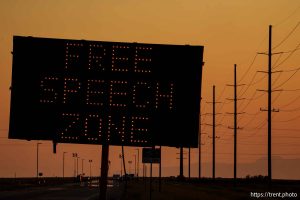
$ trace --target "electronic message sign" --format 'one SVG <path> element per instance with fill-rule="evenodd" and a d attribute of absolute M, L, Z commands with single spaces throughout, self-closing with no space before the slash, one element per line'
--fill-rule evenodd
<path fill-rule="evenodd" d="M 14 36 L 13 41 L 13 57 L 9 138 L 15 139 L 38 140 L 52 140 L 58 143 L 100 144 L 107 143 L 111 145 L 138 146 L 150 146 L 157 145 L 179 147 L 197 147 L 198 139 L 199 108 L 201 85 L 203 46 L 175 45 L 147 44 L 56 39 Z"/>

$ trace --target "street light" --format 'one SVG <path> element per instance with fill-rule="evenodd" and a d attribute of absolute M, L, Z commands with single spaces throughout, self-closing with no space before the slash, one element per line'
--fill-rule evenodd
<path fill-rule="evenodd" d="M 78 170 L 78 159 L 81 157 L 78 157 L 78 154 L 76 158 L 77 158 L 77 163 L 76 168 L 77 172 L 76 177 L 77 177 L 79 173 Z"/>
<path fill-rule="evenodd" d="M 82 158 L 82 177 L 84 174 L 84 169 L 83 171 L 84 167 L 84 160 L 86 160 Z"/>
<path fill-rule="evenodd" d="M 68 152 L 63 152 L 63 179 L 64 177 L 64 166 L 65 154 Z"/>
<path fill-rule="evenodd" d="M 90 166 L 90 180 L 91 178 L 91 166 L 92 160 L 89 160 Z"/>
<path fill-rule="evenodd" d="M 122 161 L 123 155 L 121 154 L 119 154 L 120 162 L 121 166 L 120 164 L 121 167 L 120 174 L 122 178 Z"/>
<path fill-rule="evenodd" d="M 132 161 L 130 161 L 132 160 L 128 161 L 129 165 L 129 174 L 131 174 L 131 167 Z"/>
<path fill-rule="evenodd" d="M 78 155 L 77 153 L 73 153 L 72 156 L 73 154 L 74 162 L 74 177 L 76 177 L 76 159 Z"/>
<path fill-rule="evenodd" d="M 39 175 L 39 145 L 43 143 L 37 143 L 37 164 L 36 175 L 37 179 Z"/>

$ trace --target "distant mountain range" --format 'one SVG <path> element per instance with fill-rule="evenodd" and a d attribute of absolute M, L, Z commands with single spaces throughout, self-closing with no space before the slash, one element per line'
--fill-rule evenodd
<path fill-rule="evenodd" d="M 300 159 L 285 159 L 278 156 L 274 156 L 272 162 L 272 170 L 273 174 L 272 175 L 274 179 L 295 179 L 300 180 Z M 237 177 L 245 177 L 248 175 L 253 176 L 257 175 L 261 175 L 266 176 L 267 174 L 267 159 L 268 158 L 264 157 L 259 159 L 252 163 L 238 163 L 237 168 Z M 233 177 L 233 164 L 223 163 L 216 163 L 216 177 L 220 177 L 229 178 Z M 163 176 L 173 176 L 179 174 L 179 166 L 175 167 L 174 166 L 170 167 L 162 167 L 162 172 Z M 202 177 L 211 177 L 212 171 L 211 163 L 202 163 Z M 198 163 L 191 163 L 191 177 L 198 177 Z M 184 176 L 188 176 L 188 166 L 184 164 Z"/>

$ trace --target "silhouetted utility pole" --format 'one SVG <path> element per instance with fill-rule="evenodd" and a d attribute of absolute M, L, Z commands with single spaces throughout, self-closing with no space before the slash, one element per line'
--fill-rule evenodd
<path fill-rule="evenodd" d="M 199 117 L 199 133 L 198 148 L 198 177 L 200 180 L 201 176 L 201 151 L 202 153 L 201 148 L 202 144 L 201 146 L 202 141 L 201 139 L 202 135 L 201 124 L 201 105 L 202 97 L 200 97 L 200 101 L 199 114 L 200 112 Z"/>
<path fill-rule="evenodd" d="M 212 126 L 212 137 L 211 136 L 212 140 L 213 147 L 212 156 L 212 178 L 215 179 L 215 139 L 220 137 L 216 137 L 215 132 L 215 126 L 216 128 L 215 119 L 215 115 L 218 114 L 222 114 L 220 113 L 216 113 L 215 110 L 215 104 L 218 103 L 222 103 L 220 102 L 216 102 L 215 99 L 215 85 L 213 85 L 213 102 L 206 102 L 208 103 L 212 103 L 213 105 L 213 114 L 212 112 L 213 119 L 213 123 L 212 125 L 210 124 L 205 124 L 208 125 Z"/>
<path fill-rule="evenodd" d="M 241 86 L 242 85 L 237 85 L 236 67 L 236 66 L 236 63 L 234 66 L 234 85 L 227 85 L 229 86 L 233 86 L 234 88 L 234 98 L 232 99 L 227 99 L 229 100 L 233 100 L 234 102 L 234 113 L 227 113 L 229 114 L 233 114 L 234 118 L 234 127 L 227 127 L 234 130 L 234 181 L 236 184 L 237 172 L 237 129 L 240 129 L 240 127 L 237 127 L 237 114 L 243 114 L 241 113 L 237 113 L 237 100 L 241 100 L 242 99 L 237 99 L 237 86 Z"/>
<path fill-rule="evenodd" d="M 268 71 L 259 71 L 257 72 L 267 73 L 268 75 L 268 90 L 257 90 L 260 91 L 268 92 L 268 108 L 266 109 L 259 109 L 262 111 L 268 111 L 268 178 L 270 184 L 272 180 L 272 150 L 271 146 L 272 142 L 272 117 L 271 112 L 279 112 L 279 110 L 277 109 L 272 108 L 272 92 L 278 91 L 282 91 L 280 90 L 272 90 L 272 73 L 283 72 L 281 71 L 272 71 L 272 27 L 270 24 L 269 29 L 269 36 L 268 55 Z M 258 53 L 261 54 L 266 54 L 264 53 Z"/>
<path fill-rule="evenodd" d="M 271 115 L 271 107 L 272 95 L 271 97 L 272 91 L 272 66 L 271 68 L 272 60 L 272 26 L 269 26 L 269 43 L 268 62 L 268 174 L 269 182 L 271 182 L 272 178 L 272 170 L 271 145 L 271 123 L 272 122 Z"/>
<path fill-rule="evenodd" d="M 161 164 L 162 156 L 161 158 L 162 154 L 162 146 L 160 146 L 160 153 L 159 168 L 159 192 L 161 192 L 161 173 L 162 167 L 161 169 Z"/>
<path fill-rule="evenodd" d="M 188 176 L 190 180 L 190 169 L 191 157 L 190 146 L 188 149 Z"/>
<path fill-rule="evenodd" d="M 179 153 L 175 153 L 178 154 L 179 154 L 179 158 L 175 158 L 178 159 L 179 159 L 180 165 L 179 174 L 179 178 L 184 178 L 183 171 L 183 160 L 187 158 L 184 158 L 184 154 L 185 154 L 183 151 L 183 147 L 179 147 Z"/>
<path fill-rule="evenodd" d="M 201 148 L 202 144 L 201 135 L 202 137 L 201 123 L 201 108 L 202 96 L 200 92 L 200 100 L 199 104 L 200 102 L 199 109 L 199 139 L 198 143 L 199 141 L 198 152 L 198 177 L 200 180 L 201 176 L 201 151 L 202 153 Z M 202 67 L 201 73 L 203 71 L 203 67 L 205 63 L 206 62 L 203 62 L 201 67 Z M 200 77 L 201 77 L 201 88 L 202 86 L 202 76 L 203 72 Z"/>

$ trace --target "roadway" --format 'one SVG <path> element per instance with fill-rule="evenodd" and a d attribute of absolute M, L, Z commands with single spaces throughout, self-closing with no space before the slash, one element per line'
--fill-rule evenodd
<path fill-rule="evenodd" d="M 0 200 L 62 200 L 60 199 L 67 200 L 94 200 L 99 199 L 99 188 L 98 184 L 92 184 L 92 186 L 85 186 L 78 184 L 63 184 L 65 185 L 51 186 L 38 186 L 19 189 L 12 189 L 5 191 L 0 191 Z M 117 200 L 121 197 L 123 192 L 122 187 L 119 183 L 112 183 L 112 182 L 108 184 L 107 199 L 110 200 Z"/>

